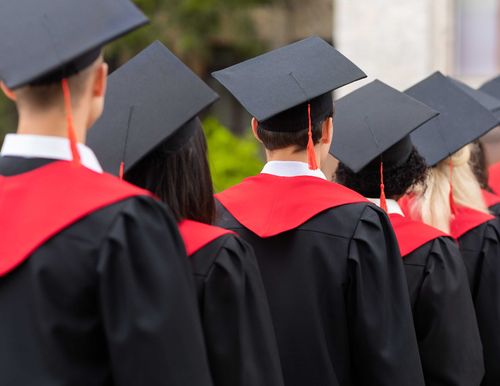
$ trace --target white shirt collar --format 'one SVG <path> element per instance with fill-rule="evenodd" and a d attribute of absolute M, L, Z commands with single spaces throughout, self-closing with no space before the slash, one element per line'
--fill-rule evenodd
<path fill-rule="evenodd" d="M 62 137 L 18 134 L 8 134 L 5 138 L 0 154 L 2 156 L 10 156 L 28 158 L 40 158 L 60 160 L 71 160 L 72 156 L 68 139 Z M 78 144 L 82 165 L 96 172 L 101 173 L 103 172 L 102 168 L 94 153 L 90 148 L 83 144 Z"/>
<path fill-rule="evenodd" d="M 386 201 L 387 205 L 387 210 L 389 214 L 398 214 L 402 216 L 404 216 L 404 214 L 402 210 L 396 200 L 391 199 L 387 199 Z M 367 199 L 380 207 L 380 199 L 373 198 L 369 198 Z"/>
<path fill-rule="evenodd" d="M 261 173 L 269 174 L 277 176 L 285 177 L 306 176 L 310 176 L 319 178 L 327 180 L 324 174 L 320 169 L 314 170 L 309 169 L 309 167 L 307 163 L 295 161 L 268 161 L 264 167 Z"/>

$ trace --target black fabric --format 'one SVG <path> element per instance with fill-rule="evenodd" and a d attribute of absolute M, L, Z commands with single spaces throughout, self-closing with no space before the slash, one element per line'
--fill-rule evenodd
<path fill-rule="evenodd" d="M 246 110 L 260 122 L 264 121 L 278 114 L 353 82 L 366 77 L 364 72 L 324 40 L 318 37 L 310 37 L 280 48 L 211 74 L 243 105 Z M 304 113 L 307 118 L 307 109 Z"/>
<path fill-rule="evenodd" d="M 196 119 L 198 114 L 218 99 L 218 95 L 160 42 L 156 41 L 141 52 L 112 74 L 109 78 L 104 113 L 88 133 L 87 145 L 93 149 L 101 163 L 104 170 L 115 175 L 119 173 L 121 161 L 124 161 L 124 173 L 128 171 L 150 152 L 165 141 L 173 151 L 183 146 L 192 135 L 199 123 Z"/>
<path fill-rule="evenodd" d="M 491 214 L 497 217 L 497 218 L 500 217 L 500 203 L 493 205 L 488 208 Z"/>
<path fill-rule="evenodd" d="M 234 217 L 219 204 L 219 225 L 236 231 L 254 248 L 266 290 L 276 333 L 286 386 L 323 386 L 378 385 L 419 386 L 424 384 L 409 302 L 406 280 L 395 237 L 386 215 L 372 204 L 344 205 L 321 213 L 297 228 L 273 237 L 262 239 L 243 227 Z"/>
<path fill-rule="evenodd" d="M 191 260 L 195 277 L 202 323 L 214 384 L 218 386 L 279 386 L 283 384 L 277 345 L 265 292 L 255 256 L 250 246 L 234 235 L 226 235 L 209 244 L 191 256 Z"/>
<path fill-rule="evenodd" d="M 152 385 L 211 385 L 191 272 L 175 222 L 159 203 L 150 198 L 139 197 L 125 200 L 95 212 L 69 227 L 49 240 L 18 268 L 0 279 L 0 384 L 5 385 L 69 386 Z M 37 163 L 46 164 L 48 160 L 30 160 L 14 157 L 0 158 L 0 175 L 11 175 L 32 170 Z"/>
<path fill-rule="evenodd" d="M 500 220 L 496 218 L 473 229 L 458 239 L 459 246 L 466 265 L 480 332 L 484 350 L 486 374 L 481 386 L 498 386 L 500 382 L 500 338 L 499 330 L 500 320 Z"/>
<path fill-rule="evenodd" d="M 329 116 L 333 116 L 333 100 L 331 92 L 329 92 L 306 102 L 301 104 L 276 115 L 259 123 L 262 128 L 269 131 L 280 132 L 295 132 L 308 129 L 309 125 L 309 118 L 308 109 L 310 106 L 310 114 L 311 122 L 322 122 Z"/>
<path fill-rule="evenodd" d="M 49 74 L 55 75 L 58 71 L 62 71 L 55 79 L 71 71 L 71 66 L 75 65 L 74 61 L 115 39 L 145 24 L 147 19 L 130 0 L 17 0 L 0 2 L 0 14 L 2 18 L 0 25 L 0 50 L 2 57 L 0 64 L 0 79 L 11 89 L 19 88 L 38 80 Z"/>
<path fill-rule="evenodd" d="M 454 78 L 448 77 L 460 88 L 475 100 L 478 102 L 491 112 L 496 118 L 500 120 L 500 99 L 497 98 L 483 91 L 474 89 L 462 82 Z"/>
<path fill-rule="evenodd" d="M 498 76 L 492 79 L 491 79 L 483 84 L 479 89 L 480 90 L 487 93 L 488 94 L 500 99 L 500 76 Z"/>
<path fill-rule="evenodd" d="M 425 159 L 429 166 L 434 166 L 442 160 L 450 156 L 462 148 L 485 134 L 499 124 L 494 115 L 451 80 L 438 71 L 408 89 L 405 93 L 422 102 L 439 112 L 439 116 L 423 125 L 411 133 L 411 140 L 419 152 Z"/>
<path fill-rule="evenodd" d="M 457 386 L 479 385 L 484 375 L 483 352 L 465 266 L 457 245 L 452 239 L 441 237 L 425 244 L 403 258 L 408 284 L 415 327 L 426 386 L 452 385 Z"/>
<path fill-rule="evenodd" d="M 409 138 L 410 133 L 439 114 L 426 105 L 378 80 L 375 80 L 336 101 L 336 110 L 333 139 L 330 150 L 332 155 L 355 172 L 358 172 L 375 159 L 381 155 L 384 162 L 384 167 L 395 167 L 405 162 L 413 151 L 413 146 Z"/>
<path fill-rule="evenodd" d="M 85 53 L 72 61 L 57 69 L 48 74 L 41 77 L 30 82 L 31 85 L 46 85 L 54 83 L 69 77 L 78 73 L 86 68 L 96 61 L 100 55 L 102 50 L 101 46 Z"/>

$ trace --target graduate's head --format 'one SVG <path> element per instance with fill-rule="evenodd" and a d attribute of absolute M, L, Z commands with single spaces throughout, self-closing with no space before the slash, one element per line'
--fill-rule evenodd
<path fill-rule="evenodd" d="M 398 199 L 413 189 L 412 188 L 423 184 L 426 180 L 427 168 L 425 161 L 413 146 L 410 152 L 406 159 L 392 165 L 388 162 L 384 162 L 383 175 L 385 194 L 389 199 Z M 366 197 L 373 198 L 378 198 L 380 195 L 381 174 L 380 176 L 380 164 L 391 150 L 390 149 L 379 158 L 372 161 L 366 166 L 356 173 L 343 163 L 339 163 L 335 176 L 336 181 L 352 189 Z"/>
<path fill-rule="evenodd" d="M 268 152 L 273 152 L 279 150 L 288 149 L 292 154 L 306 151 L 309 139 L 309 129 L 308 112 L 310 106 L 310 112 L 312 135 L 312 140 L 321 161 L 326 158 L 332 140 L 334 108 L 331 93 L 328 93 L 301 104 L 276 115 L 266 120 L 260 122 L 255 118 L 252 119 L 252 127 L 254 135 L 263 145 Z"/>
<path fill-rule="evenodd" d="M 411 216 L 437 228 L 445 232 L 449 232 L 452 213 L 450 198 L 450 189 L 453 188 L 453 200 L 456 205 L 471 208 L 488 214 L 488 209 L 483 199 L 480 186 L 474 175 L 470 162 L 472 149 L 472 145 L 467 145 L 449 157 L 445 158 L 429 169 L 425 184 L 416 188 L 414 197 L 409 208 L 409 212 Z"/>
<path fill-rule="evenodd" d="M 25 85 L 12 90 L 2 83 L 1 87 L 5 94 L 16 103 L 21 120 L 25 116 L 31 116 L 38 117 L 42 114 L 55 116 L 59 115 L 61 119 L 65 119 L 65 104 L 63 90 L 61 82 L 63 78 L 67 79 L 71 95 L 73 114 L 83 120 L 84 129 L 88 129 L 102 113 L 104 105 L 108 67 L 104 61 L 100 50 L 98 50 L 82 64 L 78 68 L 76 72 L 71 71 L 65 75 L 61 69 L 37 79 Z"/>
<path fill-rule="evenodd" d="M 184 219 L 189 219 L 209 224 L 213 223 L 215 216 L 215 204 L 213 196 L 213 188 L 207 156 L 207 142 L 200 121 L 196 118 L 183 127 L 172 137 L 158 146 L 130 169 L 125 175 L 125 180 L 152 192 L 168 205 L 177 221 Z M 182 143 L 179 148 L 173 143 Z M 188 140 L 184 137 L 189 133 Z"/>
<path fill-rule="evenodd" d="M 106 105 L 103 115 L 89 132 L 87 143 L 95 152 L 105 171 L 123 177 L 128 181 L 153 192 L 170 207 L 177 220 L 187 219 L 208 223 L 213 223 L 215 208 L 212 183 L 207 158 L 207 145 L 198 114 L 217 100 L 218 95 L 161 43 L 156 41 L 114 72 L 109 78 Z"/>
<path fill-rule="evenodd" d="M 365 77 L 364 73 L 348 59 L 319 37 L 311 37 L 264 54 L 212 74 L 219 82 L 231 92 L 253 117 L 252 128 L 257 139 L 263 143 L 267 151 L 268 159 L 275 159 L 299 161 L 307 160 L 311 169 L 318 169 L 318 162 L 326 159 L 333 129 L 332 117 L 333 109 L 332 92 L 343 86 Z"/>

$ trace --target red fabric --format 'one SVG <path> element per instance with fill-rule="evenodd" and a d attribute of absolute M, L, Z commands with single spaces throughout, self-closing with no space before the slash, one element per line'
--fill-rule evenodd
<path fill-rule="evenodd" d="M 483 198 L 486 204 L 489 208 L 495 205 L 500 203 L 500 196 L 497 196 L 497 195 L 486 190 L 482 190 Z"/>
<path fill-rule="evenodd" d="M 449 236 L 437 229 L 420 222 L 414 221 L 398 214 L 390 213 L 389 217 L 396 235 L 402 257 L 406 256 L 423 245 L 437 238 Z"/>
<path fill-rule="evenodd" d="M 410 209 L 409 211 L 410 204 L 413 198 L 409 195 L 405 195 L 398 200 L 398 204 L 400 207 L 405 216 L 412 218 L 411 217 L 413 216 L 410 216 Z"/>
<path fill-rule="evenodd" d="M 457 239 L 469 231 L 484 223 L 489 221 L 495 218 L 494 216 L 469 208 L 457 206 L 455 218 L 451 221 L 450 228 L 450 232 L 453 237 Z"/>
<path fill-rule="evenodd" d="M 364 197 L 345 187 L 316 177 L 305 176 L 289 177 L 281 177 L 268 174 L 261 174 L 246 179 L 241 183 L 221 193 L 216 195 L 221 204 L 244 226 L 262 238 L 271 237 L 298 227 L 319 213 L 328 209 L 347 204 L 355 203 L 368 202 Z"/>
<path fill-rule="evenodd" d="M 500 162 L 497 163 L 489 167 L 488 174 L 489 175 L 488 180 L 488 184 L 491 188 L 496 194 L 500 195 Z"/>
<path fill-rule="evenodd" d="M 10 177 L 0 177 L 0 276 L 7 274 L 23 262 L 38 248 L 55 235 L 77 221 L 99 209 L 130 197 L 151 194 L 140 189 L 125 183 L 110 175 L 96 173 L 88 169 L 70 162 L 61 161 L 52 163 L 41 168 L 22 174 Z"/>
<path fill-rule="evenodd" d="M 191 256 L 213 241 L 227 234 L 235 234 L 234 232 L 218 227 L 190 220 L 184 220 L 179 223 L 179 230 L 184 242 L 186 250 L 188 256 Z"/>

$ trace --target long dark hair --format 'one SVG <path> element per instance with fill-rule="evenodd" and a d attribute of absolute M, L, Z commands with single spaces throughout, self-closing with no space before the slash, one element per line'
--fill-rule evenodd
<path fill-rule="evenodd" d="M 188 219 L 210 224 L 214 223 L 215 213 L 215 204 L 213 196 L 213 188 L 207 156 L 207 145 L 205 136 L 200 124 L 197 124 L 191 137 L 178 149 L 172 150 L 172 141 L 170 140 L 161 144 L 135 165 L 125 176 L 125 180 L 152 192 L 170 207 L 177 221 Z"/>

